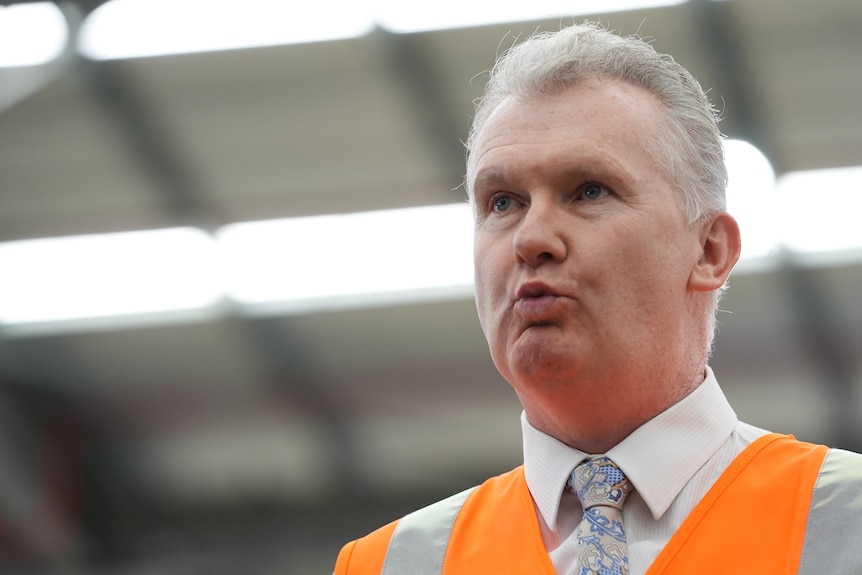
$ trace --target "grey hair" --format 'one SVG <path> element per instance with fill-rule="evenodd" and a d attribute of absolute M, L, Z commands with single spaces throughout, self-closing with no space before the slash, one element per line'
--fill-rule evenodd
<path fill-rule="evenodd" d="M 484 95 L 477 103 L 473 122 L 467 141 L 467 167 L 464 185 L 470 198 L 476 168 L 475 147 L 485 125 L 492 114 L 503 101 L 510 97 L 522 100 L 554 94 L 591 79 L 621 80 L 642 88 L 655 96 L 666 112 L 665 130 L 654 136 L 654 156 L 673 183 L 681 206 L 690 223 L 705 220 L 726 209 L 725 193 L 727 177 L 721 133 L 718 127 L 719 116 L 697 80 L 669 55 L 660 54 L 648 43 L 637 37 L 622 37 L 595 23 L 585 23 L 564 28 L 556 32 L 538 32 L 502 54 L 491 71 Z M 712 292 L 709 303 L 707 349 L 711 350 L 717 306 L 723 289 Z"/>

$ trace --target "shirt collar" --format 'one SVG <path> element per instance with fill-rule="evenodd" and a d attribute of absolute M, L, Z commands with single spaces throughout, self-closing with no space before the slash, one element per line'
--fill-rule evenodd
<path fill-rule="evenodd" d="M 694 475 L 720 447 L 731 434 L 738 420 L 720 388 L 711 369 L 707 367 L 704 382 L 684 399 L 644 424 L 606 454 L 623 470 L 647 505 L 655 519 L 660 518 Z M 590 455 L 570 447 L 533 427 L 523 412 L 521 417 L 523 436 L 525 477 L 532 496 L 547 525 L 552 529 L 556 528 L 561 497 L 571 472 L 578 463 Z"/>

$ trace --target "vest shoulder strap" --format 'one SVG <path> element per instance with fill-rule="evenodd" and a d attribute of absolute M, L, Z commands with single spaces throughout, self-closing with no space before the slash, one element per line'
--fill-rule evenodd
<path fill-rule="evenodd" d="M 404 517 L 397 525 L 390 541 L 381 573 L 385 575 L 490 575 L 500 573 L 529 573 L 533 575 L 553 575 L 554 569 L 543 544 L 534 507 L 524 476 L 523 466 L 489 479 L 479 486 L 461 493 Z"/>
<path fill-rule="evenodd" d="M 815 487 L 809 512 L 808 523 L 799 570 L 800 575 L 812 575 L 824 573 L 862 573 L 862 549 L 856 540 L 862 531 L 862 455 L 833 448 L 826 456 Z"/>
<path fill-rule="evenodd" d="M 806 529 L 807 516 L 816 480 L 827 451 L 826 447 L 800 442 L 789 436 L 769 434 L 755 441 L 736 458 L 689 515 L 647 571 L 648 575 L 669 574 L 746 572 L 768 574 L 797 573 Z"/>
<path fill-rule="evenodd" d="M 413 575 L 440 575 L 455 519 L 464 503 L 476 487 L 473 487 L 406 515 L 398 523 L 391 538 L 382 570 L 380 575 L 402 575 L 406 573 Z"/>

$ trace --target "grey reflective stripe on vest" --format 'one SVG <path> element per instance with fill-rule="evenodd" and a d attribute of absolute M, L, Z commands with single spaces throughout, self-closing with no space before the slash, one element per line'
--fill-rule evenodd
<path fill-rule="evenodd" d="M 441 575 L 444 559 L 455 520 L 464 502 L 475 489 L 474 487 L 411 513 L 402 518 L 397 525 L 391 538 L 381 573 L 381 575 Z"/>
<path fill-rule="evenodd" d="M 816 483 L 809 513 L 799 572 L 804 575 L 819 575 L 823 573 L 850 574 L 862 574 L 862 455 L 833 448 L 826 456 Z"/>

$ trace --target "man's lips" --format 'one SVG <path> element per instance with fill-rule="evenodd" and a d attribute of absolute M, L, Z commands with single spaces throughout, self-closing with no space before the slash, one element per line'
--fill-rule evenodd
<path fill-rule="evenodd" d="M 517 290 L 514 305 L 515 311 L 525 320 L 532 322 L 543 321 L 551 318 L 554 313 L 556 307 L 562 296 L 545 284 L 532 282 L 524 284 Z"/>
<path fill-rule="evenodd" d="M 530 298 L 538 298 L 549 295 L 554 296 L 558 295 L 550 287 L 543 283 L 539 282 L 528 282 L 521 285 L 516 292 L 516 299 L 518 300 Z"/>

